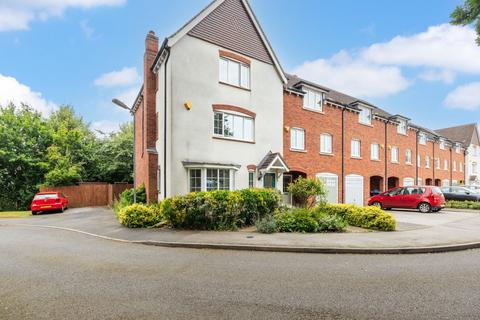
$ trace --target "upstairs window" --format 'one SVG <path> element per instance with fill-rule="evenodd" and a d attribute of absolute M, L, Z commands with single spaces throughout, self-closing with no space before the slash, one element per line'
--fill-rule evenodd
<path fill-rule="evenodd" d="M 425 158 L 425 166 L 426 168 L 430 168 L 430 158 L 431 157 L 427 156 Z"/>
<path fill-rule="evenodd" d="M 435 161 L 435 167 L 436 169 L 440 169 L 441 167 L 440 163 L 440 159 L 438 158 L 436 158 Z"/>
<path fill-rule="evenodd" d="M 397 133 L 404 135 L 408 134 L 407 133 L 407 121 L 405 120 L 399 120 L 399 123 L 397 127 Z"/>
<path fill-rule="evenodd" d="M 448 160 L 445 159 L 444 162 L 444 170 L 448 170 Z"/>
<path fill-rule="evenodd" d="M 445 150 L 445 141 L 444 140 L 440 140 L 439 144 L 439 148 L 442 150 Z"/>
<path fill-rule="evenodd" d="M 254 138 L 254 121 L 252 118 L 238 115 L 231 114 L 223 112 L 214 112 L 214 135 L 232 139 L 248 141 L 252 142 Z"/>
<path fill-rule="evenodd" d="M 234 60 L 228 59 L 224 57 L 219 57 L 219 63 L 220 65 L 219 70 L 220 74 L 219 75 L 220 82 L 228 84 L 247 89 L 250 89 L 250 66 L 248 65 Z"/>
<path fill-rule="evenodd" d="M 333 150 L 332 149 L 332 136 L 329 134 L 321 134 L 320 139 L 320 152 L 323 153 L 328 154 L 332 154 Z"/>
<path fill-rule="evenodd" d="M 457 171 L 457 162 L 455 161 L 454 160 L 452 166 L 453 166 L 452 170 L 453 168 L 453 171 Z"/>
<path fill-rule="evenodd" d="M 425 134 L 423 133 L 422 132 L 419 136 L 419 144 L 423 145 L 427 145 L 426 144 L 427 139 Z"/>
<path fill-rule="evenodd" d="M 305 132 L 303 129 L 297 128 L 293 128 L 290 130 L 291 140 L 291 149 L 296 150 L 304 150 L 305 148 Z"/>
<path fill-rule="evenodd" d="M 417 155 L 417 167 L 421 167 L 421 156 L 419 155 Z"/>
<path fill-rule="evenodd" d="M 398 159 L 399 151 L 398 147 L 392 147 L 391 150 L 391 162 L 394 163 L 399 163 L 399 157 Z"/>
<path fill-rule="evenodd" d="M 407 149 L 405 155 L 405 163 L 408 164 L 412 164 L 412 151 L 409 149 Z"/>
<path fill-rule="evenodd" d="M 360 108 L 359 121 L 360 123 L 365 124 L 371 125 L 372 119 L 372 111 L 370 108 L 362 107 L 358 107 Z"/>
<path fill-rule="evenodd" d="M 463 172 L 463 164 L 464 163 L 460 162 L 459 167 L 459 171 L 462 172 Z"/>
<path fill-rule="evenodd" d="M 304 105 L 303 103 L 303 107 L 307 109 L 311 109 L 317 111 L 322 111 L 323 107 L 323 93 L 315 91 L 311 89 L 306 88 L 302 88 L 306 93 L 303 99 Z"/>
<path fill-rule="evenodd" d="M 371 160 L 380 160 L 380 148 L 379 144 L 373 143 L 375 144 L 371 144 Z"/>
<path fill-rule="evenodd" d="M 354 139 L 352 140 L 351 141 L 351 157 L 354 158 L 360 158 L 361 156 L 361 144 L 360 140 L 356 140 Z"/>
<path fill-rule="evenodd" d="M 460 154 L 461 150 L 460 144 L 459 146 L 458 143 L 455 147 L 455 152 L 458 154 Z"/>

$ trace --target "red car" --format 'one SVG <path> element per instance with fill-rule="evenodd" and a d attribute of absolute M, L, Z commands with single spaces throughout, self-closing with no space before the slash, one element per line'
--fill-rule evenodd
<path fill-rule="evenodd" d="M 400 187 L 394 188 L 378 195 L 374 196 L 368 201 L 368 205 L 376 206 L 383 209 L 400 208 L 418 209 L 421 213 L 438 212 L 445 206 L 445 198 L 440 188 L 433 186 L 409 186 L 407 187 Z"/>
<path fill-rule="evenodd" d="M 68 199 L 62 193 L 58 192 L 41 192 L 36 194 L 32 201 L 31 206 L 32 215 L 36 215 L 40 212 L 53 211 L 57 211 L 64 212 L 64 210 L 68 208 Z"/>

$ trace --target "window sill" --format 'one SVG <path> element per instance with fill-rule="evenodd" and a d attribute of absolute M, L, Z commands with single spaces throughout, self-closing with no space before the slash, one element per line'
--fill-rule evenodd
<path fill-rule="evenodd" d="M 413 164 L 411 163 L 404 163 L 409 166 L 413 166 Z"/>
<path fill-rule="evenodd" d="M 306 111 L 312 112 L 320 114 L 323 114 L 324 116 L 325 113 L 322 108 L 322 110 L 317 110 L 312 108 L 304 107 L 303 105 L 302 109 Z"/>
<path fill-rule="evenodd" d="M 351 156 L 351 159 L 360 160 L 362 160 L 362 157 Z"/>
<path fill-rule="evenodd" d="M 221 140 L 223 140 L 237 142 L 245 143 L 250 144 L 255 144 L 255 141 L 250 141 L 242 140 L 231 138 L 216 136 L 211 137 L 214 139 Z"/>
<path fill-rule="evenodd" d="M 391 164 L 394 164 L 398 165 L 401 164 L 397 161 L 391 161 Z"/>
<path fill-rule="evenodd" d="M 377 162 L 381 162 L 381 160 L 379 159 L 369 159 L 372 161 Z"/>
<path fill-rule="evenodd" d="M 308 152 L 306 150 L 296 149 L 290 148 L 289 150 L 293 152 L 306 153 Z"/>
<path fill-rule="evenodd" d="M 329 156 L 333 157 L 335 155 L 333 153 L 319 152 L 319 154 L 325 156 Z"/>
<path fill-rule="evenodd" d="M 235 85 L 220 81 L 219 82 L 220 84 L 231 87 L 243 90 L 249 92 L 251 92 L 251 89 L 242 87 L 240 86 Z"/>
<path fill-rule="evenodd" d="M 408 136 L 408 134 L 406 133 L 402 133 L 397 131 L 397 134 L 400 135 L 404 136 Z"/>

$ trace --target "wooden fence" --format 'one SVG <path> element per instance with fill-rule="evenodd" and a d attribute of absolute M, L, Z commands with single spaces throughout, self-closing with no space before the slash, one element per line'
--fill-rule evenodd
<path fill-rule="evenodd" d="M 107 183 L 97 182 L 99 183 L 81 183 L 80 185 L 56 187 L 48 187 L 40 188 L 42 192 L 54 191 L 63 193 L 68 199 L 70 208 L 80 207 L 103 206 L 112 205 L 115 199 L 118 199 L 119 195 L 126 189 L 134 187 L 132 184 L 122 183 L 109 184 Z"/>

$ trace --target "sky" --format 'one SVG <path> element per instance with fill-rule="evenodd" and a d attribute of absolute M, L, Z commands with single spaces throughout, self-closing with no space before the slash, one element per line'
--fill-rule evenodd
<path fill-rule="evenodd" d="M 433 129 L 478 121 L 480 114 L 480 48 L 475 43 L 475 32 L 471 26 L 461 27 L 449 25 L 449 14 L 462 0 L 424 0 L 420 1 L 346 0 L 327 1 L 321 0 L 249 0 L 284 69 L 288 72 L 370 102 L 394 114 L 402 114 L 418 124 Z M 142 83 L 144 42 L 148 30 L 153 30 L 161 39 L 170 35 L 210 2 L 209 0 L 0 0 L 0 106 L 10 102 L 25 102 L 46 115 L 63 104 L 72 105 L 78 113 L 96 129 L 107 131 L 117 130 L 120 123 L 131 120 L 128 112 L 112 104 L 110 99 L 118 98 L 131 105 Z"/>

